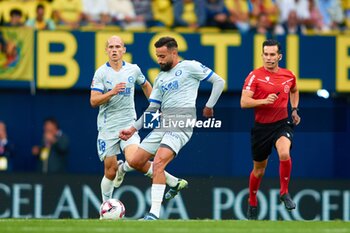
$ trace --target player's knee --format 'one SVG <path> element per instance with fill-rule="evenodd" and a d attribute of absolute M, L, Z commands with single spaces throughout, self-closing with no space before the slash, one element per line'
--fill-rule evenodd
<path fill-rule="evenodd" d="M 154 173 L 158 173 L 164 171 L 165 165 L 164 161 L 163 161 L 159 159 L 155 159 L 153 163 L 153 171 Z"/>
<path fill-rule="evenodd" d="M 279 154 L 279 159 L 282 160 L 289 160 L 290 159 L 290 155 L 289 151 L 281 151 Z"/>
<path fill-rule="evenodd" d="M 137 170 L 141 170 L 144 165 L 145 164 L 141 163 L 141 161 L 134 158 L 132 158 L 128 160 L 128 162 L 129 166 Z"/>
<path fill-rule="evenodd" d="M 105 171 L 105 175 L 108 179 L 113 180 L 115 178 L 116 174 L 116 172 L 117 168 L 115 167 L 109 167 L 111 168 L 106 168 Z"/>
<path fill-rule="evenodd" d="M 261 169 L 254 169 L 253 172 L 255 177 L 258 178 L 262 178 L 263 177 L 265 173 L 265 169 L 263 168 L 259 168 Z"/>

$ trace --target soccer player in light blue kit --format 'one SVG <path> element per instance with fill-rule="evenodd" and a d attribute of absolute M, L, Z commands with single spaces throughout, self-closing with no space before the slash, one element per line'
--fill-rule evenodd
<path fill-rule="evenodd" d="M 222 93 L 225 81 L 214 72 L 197 61 L 191 61 L 187 60 L 181 61 L 178 55 L 178 46 L 176 40 L 170 37 L 162 37 L 155 43 L 157 60 L 162 72 L 161 71 L 157 77 L 149 100 L 150 104 L 146 112 L 155 111 L 161 108 L 162 116 L 168 120 L 175 115 L 180 115 L 194 117 L 191 112 L 195 111 L 195 104 L 197 96 L 197 92 L 201 81 L 208 81 L 213 84 L 211 94 L 203 110 L 203 115 L 208 118 L 213 116 L 213 108 Z M 136 153 L 129 162 L 130 166 L 138 170 L 147 174 L 153 169 L 153 182 L 151 190 L 151 207 L 150 212 L 145 215 L 144 220 L 155 220 L 159 218 L 161 206 L 166 185 L 165 168 L 179 152 L 182 147 L 190 140 L 193 130 L 191 127 L 181 127 L 172 125 L 175 127 L 154 129 L 141 143 Z M 142 128 L 144 119 L 144 115 L 129 128 L 122 130 L 119 135 L 120 139 L 127 140 L 135 134 L 138 130 Z M 181 188 L 182 184 L 181 182 L 176 186 L 171 188 L 165 195 L 165 199 L 169 199 L 175 195 Z M 154 157 L 153 167 L 148 163 L 149 159 Z M 182 118 L 174 117 L 177 121 Z"/>
<path fill-rule="evenodd" d="M 128 63 L 122 60 L 126 50 L 121 38 L 117 36 L 111 36 L 106 43 L 106 52 L 109 58 L 108 62 L 97 69 L 94 76 L 91 86 L 91 93 L 90 102 L 92 107 L 99 107 L 99 112 L 97 122 L 99 132 L 97 142 L 98 153 L 100 160 L 104 162 L 104 176 L 101 182 L 102 201 L 111 199 L 114 188 L 120 186 L 123 180 L 125 172 L 133 170 L 127 163 L 133 156 L 138 148 L 140 141 L 140 137 L 136 134 L 126 141 L 119 140 L 119 131 L 124 128 L 134 124 L 136 117 L 134 98 L 135 84 L 140 85 L 147 99 L 152 91 L 152 87 L 143 74 L 137 65 Z M 168 184 L 172 187 L 176 186 L 179 179 L 167 173 L 166 173 Z M 125 153 L 126 163 L 121 160 L 117 161 L 116 155 L 121 153 L 121 150 Z M 147 174 L 151 177 L 153 174 Z"/>

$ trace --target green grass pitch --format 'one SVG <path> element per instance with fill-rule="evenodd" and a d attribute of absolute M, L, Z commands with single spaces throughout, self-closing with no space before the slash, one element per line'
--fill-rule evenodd
<path fill-rule="evenodd" d="M 350 233 L 350 222 L 334 221 L 321 222 L 317 221 L 253 221 L 231 220 L 222 220 L 218 221 L 212 220 L 170 220 L 148 221 L 124 220 L 119 221 L 95 220 L 84 220 L 66 219 L 62 220 L 36 219 L 0 219 L 0 233 L 23 233 L 27 232 L 34 233 L 41 233 L 45 232 L 56 233 L 74 232 L 75 233 L 107 233 L 111 232 L 115 233 L 119 232 L 126 233 L 188 233 L 262 233 Z"/>

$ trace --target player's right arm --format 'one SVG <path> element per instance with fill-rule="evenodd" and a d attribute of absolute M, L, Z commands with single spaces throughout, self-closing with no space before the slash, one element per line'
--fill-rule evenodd
<path fill-rule="evenodd" d="M 125 84 L 123 81 L 122 83 L 118 83 L 114 88 L 109 91 L 105 93 L 103 93 L 99 90 L 94 90 L 96 89 L 91 90 L 90 99 L 90 103 L 92 107 L 97 107 L 108 102 L 113 96 L 118 94 L 119 92 L 123 92 L 125 89 Z"/>
<path fill-rule="evenodd" d="M 153 87 L 149 100 L 150 103 L 148 107 L 145 111 L 146 112 L 156 112 L 161 106 L 161 92 L 157 85 L 158 83 L 156 78 L 156 80 L 154 85 L 154 89 Z M 144 114 L 142 114 L 140 118 L 130 127 L 127 129 L 121 130 L 119 134 L 119 138 L 125 141 L 126 140 L 128 140 L 136 131 L 140 130 L 143 126 L 144 118 Z"/>
<path fill-rule="evenodd" d="M 130 127 L 128 129 L 124 129 L 120 131 L 119 136 L 119 138 L 125 141 L 129 139 L 136 131 L 140 130 L 143 126 L 144 118 L 144 114 L 142 114 L 140 118 Z M 146 112 L 155 112 L 160 108 L 160 104 L 156 102 L 151 101 L 149 106 L 148 107 L 145 111 Z"/>

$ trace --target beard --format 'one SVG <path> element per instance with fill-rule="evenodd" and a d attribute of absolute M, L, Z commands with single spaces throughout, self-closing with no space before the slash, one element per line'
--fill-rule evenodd
<path fill-rule="evenodd" d="M 172 64 L 174 63 L 171 62 L 167 62 L 169 63 L 161 64 L 160 63 L 160 67 L 161 71 L 168 71 L 172 68 Z"/>

